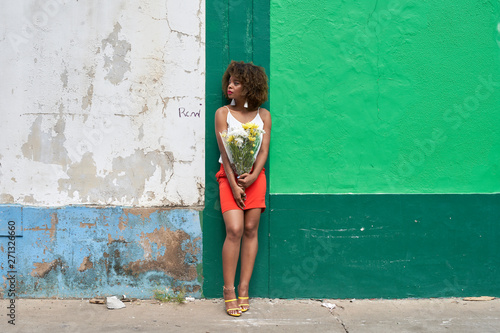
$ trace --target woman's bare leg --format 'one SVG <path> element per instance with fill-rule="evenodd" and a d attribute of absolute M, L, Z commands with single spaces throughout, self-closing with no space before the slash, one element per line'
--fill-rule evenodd
<path fill-rule="evenodd" d="M 256 256 L 258 251 L 258 230 L 261 213 L 261 209 L 251 209 L 244 212 L 244 229 L 241 247 L 241 264 L 240 281 L 238 287 L 238 296 L 243 297 L 248 297 L 248 293 L 249 285 L 253 270 Z M 240 299 L 237 304 L 249 304 L 248 299 Z M 243 308 L 248 309 L 249 305 L 242 305 Z"/>
<path fill-rule="evenodd" d="M 223 217 L 226 227 L 226 236 L 223 247 L 222 252 L 223 275 L 224 283 L 224 290 L 223 292 L 225 300 L 234 299 L 236 298 L 234 287 L 234 283 L 239 254 L 240 254 L 240 247 L 241 241 L 244 231 L 244 212 L 240 210 L 231 210 L 224 213 Z M 226 303 L 226 309 L 239 308 L 238 303 L 235 301 Z M 239 310 L 231 310 L 230 313 L 233 314 L 240 313 Z"/>

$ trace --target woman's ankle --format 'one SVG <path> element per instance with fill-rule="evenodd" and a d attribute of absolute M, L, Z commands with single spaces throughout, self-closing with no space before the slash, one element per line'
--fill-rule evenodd
<path fill-rule="evenodd" d="M 223 294 L 225 299 L 230 298 L 234 298 L 235 296 L 236 295 L 234 285 L 233 287 L 229 287 L 223 286 Z"/>
<path fill-rule="evenodd" d="M 223 290 L 226 291 L 234 291 L 235 289 L 234 285 L 230 286 L 223 285 Z"/>
<path fill-rule="evenodd" d="M 245 296 L 248 295 L 249 286 L 247 285 L 239 285 L 238 288 L 238 294 L 241 295 Z"/>

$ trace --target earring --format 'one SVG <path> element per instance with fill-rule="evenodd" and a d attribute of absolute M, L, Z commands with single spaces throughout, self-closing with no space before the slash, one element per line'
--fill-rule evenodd
<path fill-rule="evenodd" d="M 235 106 L 236 104 L 235 99 L 232 99 L 231 103 L 230 104 L 231 106 Z"/>
<path fill-rule="evenodd" d="M 245 101 L 244 108 L 248 108 L 248 103 L 249 102 Z"/>

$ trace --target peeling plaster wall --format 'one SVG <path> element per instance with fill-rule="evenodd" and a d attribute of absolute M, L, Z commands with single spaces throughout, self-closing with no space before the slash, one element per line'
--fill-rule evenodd
<path fill-rule="evenodd" d="M 130 297 L 153 298 L 155 289 L 162 289 L 166 286 L 177 288 L 184 286 L 188 293 L 195 296 L 201 296 L 201 267 L 202 261 L 200 224 L 192 221 L 199 221 L 199 211 L 191 209 L 126 208 L 116 207 L 73 207 L 53 208 L 10 206 L 0 206 L 0 220 L 22 220 L 23 224 L 16 224 L 15 251 L 14 255 L 16 259 L 14 267 L 17 282 L 16 297 L 91 297 L 101 295 L 120 295 L 125 294 Z M 0 237 L 0 292 L 0 296 L 7 297 L 7 278 L 12 270 L 6 259 L 12 248 L 6 241 L 8 237 Z M 5 236 L 5 230 L 0 229 L 0 236 Z"/>
<path fill-rule="evenodd" d="M 41 206 L 59 206 L 73 204 L 156 206 L 202 206 L 204 202 L 204 79 L 205 75 L 204 40 L 204 1 L 115 1 L 109 2 L 54 0 L 39 1 L 5 2 L 0 5 L 2 32 L 0 36 L 2 79 L 0 83 L 0 203 L 14 203 Z"/>
<path fill-rule="evenodd" d="M 201 293 L 201 210 L 204 204 L 205 52 L 205 1 L 155 0 L 118 1 L 32 0 L 0 3 L 0 117 L 0 297 L 7 297 L 9 269 L 7 258 L 11 251 L 7 227 L 9 220 L 16 225 L 15 245 L 17 297 L 89 297 L 114 294 L 145 298 L 153 297 L 155 288 L 184 286 L 189 294 L 200 297 Z"/>

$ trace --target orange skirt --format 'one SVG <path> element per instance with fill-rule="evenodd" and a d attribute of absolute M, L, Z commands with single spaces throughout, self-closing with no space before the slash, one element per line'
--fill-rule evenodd
<path fill-rule="evenodd" d="M 245 191 L 246 195 L 245 206 L 244 210 L 259 208 L 262 209 L 261 213 L 265 212 L 266 204 L 265 206 L 266 183 L 265 169 L 263 168 L 256 180 Z M 223 164 L 220 164 L 220 169 L 217 173 L 216 176 L 219 186 L 221 209 L 222 213 L 231 210 L 241 210 L 234 199 L 232 191 L 224 169 Z"/>

